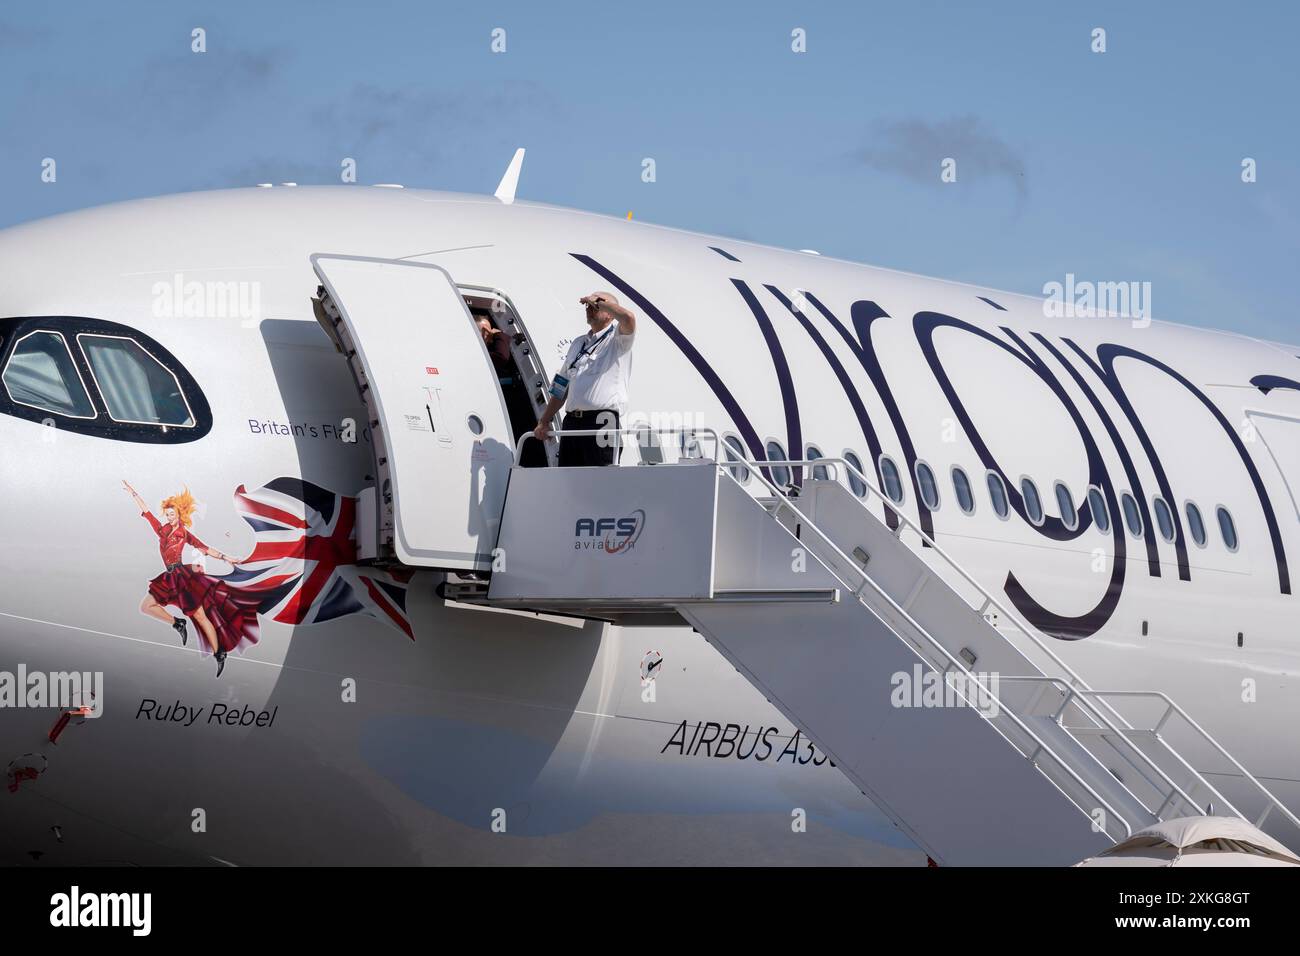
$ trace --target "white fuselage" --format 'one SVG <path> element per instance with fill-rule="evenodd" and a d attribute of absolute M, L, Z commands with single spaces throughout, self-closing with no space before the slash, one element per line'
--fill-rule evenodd
<path fill-rule="evenodd" d="M 441 265 L 459 284 L 498 290 L 511 299 L 548 374 L 584 327 L 579 296 L 610 288 L 638 315 L 628 419 L 717 429 L 758 458 L 775 442 L 789 456 L 856 454 L 873 474 L 877 450 L 899 465 L 908 513 L 919 518 L 914 462 L 927 463 L 938 478 L 939 507 L 923 517 L 942 546 L 1041 633 L 1095 688 L 1161 690 L 1183 706 L 1295 812 L 1300 812 L 1295 576 L 1300 555 L 1299 390 L 1251 385 L 1252 378 L 1300 379 L 1300 351 L 1231 334 L 1116 318 L 1049 318 L 1037 299 L 540 205 L 413 190 L 349 187 L 237 190 L 124 203 L 0 232 L 0 317 L 89 317 L 134 328 L 164 346 L 196 381 L 211 409 L 211 429 L 197 442 L 124 441 L 0 413 L 0 669 L 103 671 L 104 714 L 47 739 L 57 711 L 0 710 L 0 759 L 41 769 L 4 800 L 3 845 L 10 861 L 88 861 L 284 863 L 586 862 L 917 862 L 921 857 L 862 795 L 706 644 L 687 629 L 625 629 L 445 604 L 432 592 L 438 576 L 419 572 L 405 589 L 412 639 L 369 613 L 298 625 L 262 618 L 261 638 L 214 680 L 211 660 L 139 610 L 150 580 L 162 570 L 157 539 L 121 485 L 128 480 L 157 514 L 160 500 L 188 488 L 200 502 L 192 529 L 211 549 L 247 555 L 255 537 L 231 504 L 234 491 L 292 477 L 352 497 L 374 469 L 369 439 L 340 440 L 340 422 L 365 418 L 349 373 L 313 316 L 313 253 L 400 258 Z M 1110 532 L 1061 524 L 1057 481 L 1083 510 L 1092 484 L 1109 500 Z M 985 480 L 990 468 L 1004 474 L 1014 510 L 998 518 Z M 1019 490 L 1024 477 L 1036 484 L 1045 514 L 1041 526 L 1025 519 Z M 1142 501 L 1143 537 L 1129 534 L 1117 503 L 1125 491 Z M 1179 522 L 1173 542 L 1161 536 L 1151 500 L 1166 497 Z M 967 515 L 955 503 L 952 468 L 970 476 L 976 507 Z M 642 693 L 642 658 L 663 654 L 652 702 Z M 1206 545 L 1190 540 L 1185 504 L 1204 515 Z M 1240 546 L 1226 548 L 1215 513 L 1229 510 Z M 216 309 L 185 291 L 236 290 Z M 213 718 L 275 711 L 270 726 Z M 791 836 L 794 809 L 808 811 L 808 833 Z"/>

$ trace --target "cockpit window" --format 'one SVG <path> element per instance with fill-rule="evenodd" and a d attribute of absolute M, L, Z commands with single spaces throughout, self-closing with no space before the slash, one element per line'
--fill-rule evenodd
<path fill-rule="evenodd" d="M 135 341 L 131 338 L 84 334 L 77 336 L 110 415 L 116 422 L 192 427 L 194 420 L 176 377 Z"/>
<path fill-rule="evenodd" d="M 140 330 L 109 320 L 68 316 L 0 317 L 0 414 L 74 433 L 113 440 L 150 444 L 176 444 L 197 441 L 209 433 L 213 424 L 210 406 L 196 380 L 166 347 Z"/>
<path fill-rule="evenodd" d="M 55 414 L 77 418 L 94 418 L 96 413 L 63 336 L 53 331 L 39 330 L 21 337 L 15 345 L 3 372 L 3 382 L 11 400 L 19 404 Z"/>

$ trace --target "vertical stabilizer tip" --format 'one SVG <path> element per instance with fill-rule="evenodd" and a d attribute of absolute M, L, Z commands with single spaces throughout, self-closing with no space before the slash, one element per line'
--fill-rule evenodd
<path fill-rule="evenodd" d="M 495 192 L 495 197 L 504 203 L 509 204 L 514 201 L 523 160 L 525 153 L 525 149 L 521 147 L 516 150 L 512 159 Z"/>

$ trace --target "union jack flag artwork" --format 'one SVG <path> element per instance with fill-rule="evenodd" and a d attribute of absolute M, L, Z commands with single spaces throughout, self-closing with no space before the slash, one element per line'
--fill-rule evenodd
<path fill-rule="evenodd" d="M 283 623 L 298 625 L 319 623 L 358 613 L 368 614 L 414 638 L 406 607 L 408 577 L 357 565 L 355 537 L 356 498 L 340 495 L 301 479 L 280 477 L 251 492 L 240 484 L 234 495 L 235 509 L 255 533 L 256 545 L 233 572 L 221 578 L 231 587 L 260 596 L 258 613 Z"/>

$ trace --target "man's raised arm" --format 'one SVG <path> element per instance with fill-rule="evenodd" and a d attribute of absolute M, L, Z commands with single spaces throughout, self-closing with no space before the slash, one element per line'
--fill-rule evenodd
<path fill-rule="evenodd" d="M 636 331 L 636 319 L 634 313 L 620 304 L 618 299 L 612 293 L 604 292 L 598 292 L 584 297 L 580 300 L 583 304 L 594 303 L 618 324 L 620 334 L 630 335 Z"/>

